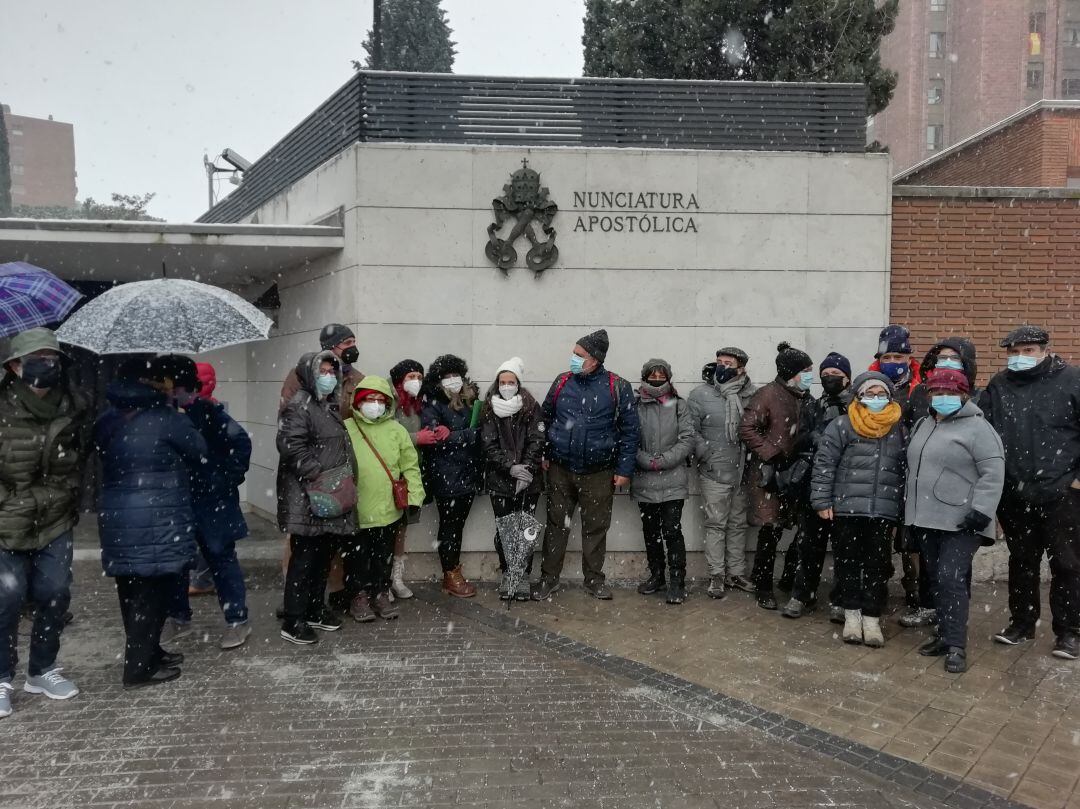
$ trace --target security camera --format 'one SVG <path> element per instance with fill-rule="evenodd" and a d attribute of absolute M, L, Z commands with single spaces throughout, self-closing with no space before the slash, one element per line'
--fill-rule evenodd
<path fill-rule="evenodd" d="M 240 171 L 246 171 L 251 168 L 252 163 L 231 149 L 227 148 L 222 151 L 221 157 Z"/>

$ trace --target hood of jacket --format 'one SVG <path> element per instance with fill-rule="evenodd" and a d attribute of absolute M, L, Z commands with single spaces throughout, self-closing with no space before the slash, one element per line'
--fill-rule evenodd
<path fill-rule="evenodd" d="M 119 409 L 145 409 L 165 404 L 167 400 L 165 394 L 148 385 L 136 380 L 120 379 L 109 383 L 106 392 L 106 397 L 110 404 Z"/>
<path fill-rule="evenodd" d="M 394 388 L 386 378 L 372 375 L 366 375 L 362 382 L 358 384 L 355 392 L 366 390 L 372 390 L 387 396 L 389 400 L 386 410 L 380 418 L 373 422 L 362 415 L 359 404 L 354 397 L 352 416 L 358 423 L 377 423 L 394 418 L 398 407 L 397 396 Z"/>
<path fill-rule="evenodd" d="M 213 366 L 208 363 L 196 363 L 196 374 L 201 386 L 197 396 L 206 399 L 213 400 L 213 393 L 216 387 L 216 372 Z"/>
<path fill-rule="evenodd" d="M 894 395 L 894 386 L 890 379 L 883 373 L 871 370 L 862 373 L 855 377 L 848 389 L 852 400 L 857 397 L 859 388 L 867 382 L 872 380 L 880 382 L 888 392 L 891 400 Z"/>
<path fill-rule="evenodd" d="M 976 349 L 974 344 L 968 339 L 957 336 L 953 336 L 944 338 L 932 346 L 927 353 L 920 368 L 924 374 L 935 368 L 938 357 L 942 349 L 947 348 L 951 349 L 959 354 L 964 367 L 964 372 L 967 377 L 972 388 L 974 391 L 977 374 Z"/>
<path fill-rule="evenodd" d="M 461 376 L 465 385 L 470 384 L 468 377 L 468 366 L 465 360 L 455 355 L 448 354 L 437 357 L 431 364 L 425 375 L 421 393 L 432 397 L 443 393 L 441 382 L 442 378 L 449 374 L 455 374 Z"/>
<path fill-rule="evenodd" d="M 342 382 L 342 369 L 340 360 L 330 351 L 304 353 L 299 360 L 296 367 L 296 372 L 298 380 L 302 389 L 313 396 L 316 400 L 320 398 L 315 385 L 315 381 L 322 361 L 329 361 L 333 364 L 338 381 L 339 390 Z"/>

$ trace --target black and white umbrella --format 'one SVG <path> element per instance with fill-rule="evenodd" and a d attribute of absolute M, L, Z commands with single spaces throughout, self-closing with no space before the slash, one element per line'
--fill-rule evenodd
<path fill-rule="evenodd" d="M 496 519 L 496 527 L 503 550 L 506 567 L 505 573 L 508 579 L 508 591 L 512 597 L 506 601 L 508 610 L 518 586 L 525 576 L 528 561 L 537 547 L 542 527 L 541 523 L 532 515 L 524 511 L 516 511 Z"/>
<path fill-rule="evenodd" d="M 267 339 L 273 323 L 265 314 L 235 293 L 208 284 L 182 279 L 156 279 L 119 285 L 92 300 L 70 317 L 56 332 L 60 342 L 82 347 L 99 355 L 133 353 L 174 353 L 195 354 L 236 344 Z"/>

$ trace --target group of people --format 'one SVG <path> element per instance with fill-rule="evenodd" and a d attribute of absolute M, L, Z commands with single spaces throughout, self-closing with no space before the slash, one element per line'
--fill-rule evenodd
<path fill-rule="evenodd" d="M 1055 657 L 1080 658 L 1080 371 L 1049 350 L 1050 334 L 1024 325 L 1002 339 L 1008 362 L 983 391 L 977 390 L 975 348 L 966 338 L 946 337 L 915 361 L 908 330 L 895 324 L 882 330 L 871 368 L 855 375 L 848 359 L 832 351 L 816 366 L 823 394 L 813 398 L 814 364 L 809 354 L 782 342 L 776 351 L 776 378 L 757 388 L 747 375 L 748 353 L 735 346 L 721 348 L 686 398 L 675 389 L 671 364 L 659 357 L 645 361 L 636 387 L 604 367 L 609 345 L 606 330 L 586 334 L 572 346 L 568 364 L 541 400 L 526 389 L 522 359 L 502 362 L 484 394 L 471 380 L 466 360 L 447 353 L 428 366 L 403 358 L 383 377 L 360 373 L 355 334 L 342 324 L 327 324 L 319 334 L 320 350 L 302 355 L 283 385 L 279 410 L 278 524 L 287 537 L 280 637 L 295 644 L 316 644 L 319 632 L 340 630 L 344 613 L 360 623 L 399 617 L 397 602 L 412 596 L 405 579 L 405 537 L 424 504 L 434 500 L 443 592 L 466 599 L 477 592 L 461 571 L 462 536 L 477 494 L 487 493 L 496 518 L 547 505 L 539 576 L 514 584 L 497 529 L 493 541 L 503 570 L 499 598 L 545 600 L 558 591 L 572 522 L 580 510 L 584 591 L 597 599 L 613 598 L 603 568 L 615 492 L 626 488 L 640 511 L 648 571 L 637 592 L 679 605 L 688 597 L 682 511 L 696 465 L 703 512 L 707 596 L 720 600 L 732 589 L 752 593 L 762 609 L 777 610 L 776 588 L 790 592 L 781 614 L 793 620 L 814 609 L 828 548 L 835 556 L 829 618 L 843 625 L 842 640 L 878 648 L 886 642 L 881 624 L 896 553 L 900 556 L 907 609 L 899 623 L 936 628 L 919 652 L 944 658 L 948 672 L 965 671 L 972 557 L 1003 532 L 1009 547 L 1009 624 L 994 639 L 1013 646 L 1032 639 L 1040 615 L 1040 559 L 1049 556 Z M 234 544 L 248 532 L 237 496 L 248 467 L 252 442 L 214 397 L 214 369 L 183 356 L 136 357 L 123 364 L 107 392 L 109 408 L 95 423 L 87 400 L 64 380 L 62 351 L 51 331 L 36 327 L 11 339 L 0 388 L 0 717 L 10 714 L 19 616 L 30 607 L 33 623 L 25 691 L 65 700 L 79 691 L 55 663 L 70 599 L 72 544 L 82 473 L 91 451 L 100 459 L 99 530 L 105 574 L 115 579 L 126 636 L 123 685 L 134 688 L 178 678 L 184 655 L 162 646 L 190 631 L 189 593 L 211 588 L 187 580 L 197 555 L 214 583 L 225 622 L 221 648 L 238 648 L 250 635 L 244 583 Z M 781 537 L 794 527 L 778 584 L 774 572 Z M 753 569 L 746 571 L 748 526 L 758 527 Z"/>

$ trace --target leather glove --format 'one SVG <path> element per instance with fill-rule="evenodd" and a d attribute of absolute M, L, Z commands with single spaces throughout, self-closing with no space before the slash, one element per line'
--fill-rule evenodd
<path fill-rule="evenodd" d="M 976 510 L 972 509 L 963 518 L 959 526 L 959 530 L 972 531 L 979 532 L 986 528 L 991 522 L 991 517 Z"/>
<path fill-rule="evenodd" d="M 419 446 L 427 446 L 435 444 L 437 440 L 435 432 L 428 428 L 420 429 L 416 434 L 416 444 Z"/>
<path fill-rule="evenodd" d="M 533 475 L 525 465 L 521 464 L 515 464 L 510 466 L 510 476 L 514 479 L 527 485 L 533 481 Z"/>

